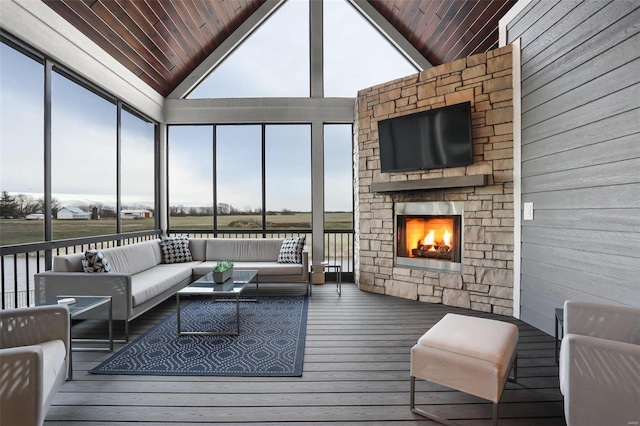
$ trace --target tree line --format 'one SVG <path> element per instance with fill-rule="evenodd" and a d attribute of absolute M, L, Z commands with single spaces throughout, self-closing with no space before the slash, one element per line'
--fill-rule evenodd
<path fill-rule="evenodd" d="M 7 191 L 3 191 L 0 195 L 0 218 L 7 219 L 11 218 L 15 219 L 20 218 L 24 218 L 31 214 L 43 214 L 45 211 L 45 202 L 43 197 L 38 198 L 25 194 L 10 195 Z M 90 214 L 95 207 L 100 218 L 116 218 L 117 215 L 113 207 L 97 202 L 99 203 L 77 205 L 77 207 Z M 58 199 L 52 198 L 51 205 L 53 218 L 56 218 L 59 210 L 63 207 Z M 153 209 L 142 206 L 123 206 L 122 209 L 143 209 L 152 211 L 155 214 Z"/>
<path fill-rule="evenodd" d="M 200 216 L 212 216 L 214 211 L 213 206 L 195 207 L 186 207 L 182 205 L 173 205 L 169 207 L 169 215 L 173 217 Z M 243 215 L 250 216 L 262 214 L 262 209 L 246 207 L 242 209 L 233 206 L 229 204 L 219 203 L 217 209 L 217 215 Z M 297 213 L 286 208 L 279 211 L 267 211 L 267 215 L 292 215 Z"/>
<path fill-rule="evenodd" d="M 45 202 L 43 197 L 35 198 L 30 195 L 22 194 L 10 195 L 7 191 L 3 191 L 0 196 L 0 218 L 23 218 L 31 214 L 44 213 Z M 58 199 L 52 199 L 52 209 L 58 210 L 60 206 Z"/>
<path fill-rule="evenodd" d="M 0 195 L 0 218 L 24 218 L 28 215 L 33 214 L 43 214 L 45 210 L 43 197 L 38 198 L 25 194 L 10 195 L 7 191 L 3 191 Z M 173 217 L 196 216 L 212 216 L 214 211 L 214 206 L 190 207 L 186 207 L 182 205 L 173 205 L 169 207 L 169 215 Z M 219 203 L 217 209 L 217 215 L 257 215 L 262 214 L 262 209 L 247 207 L 241 209 L 225 203 Z M 75 206 L 90 214 L 95 207 L 100 218 L 116 218 L 117 215 L 113 207 L 98 202 L 96 203 L 79 205 Z M 58 199 L 52 198 L 51 205 L 53 217 L 57 218 L 57 212 L 63 207 Z M 285 208 L 279 211 L 267 211 L 267 215 L 292 215 L 296 212 Z M 149 210 L 155 214 L 154 209 L 148 207 L 136 205 L 125 206 L 123 205 L 122 209 L 140 209 Z"/>

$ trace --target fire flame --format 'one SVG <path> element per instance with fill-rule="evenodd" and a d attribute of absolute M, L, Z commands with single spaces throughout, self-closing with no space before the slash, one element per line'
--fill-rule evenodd
<path fill-rule="evenodd" d="M 451 247 L 452 234 L 449 230 L 445 230 L 442 237 L 444 239 L 441 241 L 436 241 L 435 230 L 429 230 L 428 233 L 423 240 L 421 246 L 429 246 L 428 251 L 437 251 L 436 246 L 440 246 L 440 245 L 444 244 L 444 246 Z"/>
<path fill-rule="evenodd" d="M 450 247 L 451 245 L 451 241 L 452 235 L 448 230 L 444 232 L 443 239 L 445 245 Z"/>
<path fill-rule="evenodd" d="M 439 257 L 447 255 L 454 250 L 453 244 L 455 246 L 453 226 L 455 225 L 454 220 L 444 217 L 429 218 L 415 217 L 410 217 L 406 219 L 406 227 L 404 231 L 404 238 L 406 246 L 406 253 L 411 257 Z M 399 234 L 398 238 L 400 242 L 401 237 Z"/>
<path fill-rule="evenodd" d="M 434 245 L 435 243 L 435 232 L 434 230 L 430 230 L 428 234 L 424 239 L 423 241 L 423 245 Z"/>

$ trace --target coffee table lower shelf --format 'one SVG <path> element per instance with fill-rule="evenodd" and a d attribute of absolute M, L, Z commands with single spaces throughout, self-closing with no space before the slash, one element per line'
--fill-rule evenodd
<path fill-rule="evenodd" d="M 181 311 L 180 292 L 176 293 L 177 307 L 177 331 L 179 336 L 192 335 L 219 336 L 238 336 L 240 333 L 240 314 L 239 310 L 240 300 L 240 293 L 237 294 L 235 298 L 236 306 L 236 332 L 222 332 L 200 331 L 183 331 L 181 325 Z"/>
<path fill-rule="evenodd" d="M 256 282 L 256 297 L 253 301 L 259 301 L 259 285 L 258 272 L 255 270 L 234 270 L 232 277 L 223 283 L 218 284 L 213 281 L 212 273 L 207 274 L 176 293 L 177 307 L 177 331 L 179 336 L 188 335 L 221 336 L 238 336 L 240 333 L 240 297 L 249 282 Z M 212 298 L 214 303 L 217 298 L 230 299 L 235 299 L 236 307 L 236 332 L 200 331 L 183 331 L 181 324 L 181 296 L 208 296 Z"/>

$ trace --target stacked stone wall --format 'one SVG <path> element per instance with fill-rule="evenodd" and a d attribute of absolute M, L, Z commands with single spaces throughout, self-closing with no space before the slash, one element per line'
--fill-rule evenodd
<path fill-rule="evenodd" d="M 511 45 L 451 62 L 407 77 L 359 91 L 356 107 L 357 121 L 354 129 L 356 140 L 354 151 L 356 184 L 356 280 L 361 290 L 505 315 L 513 315 L 513 250 L 514 246 L 512 54 Z M 396 173 L 380 173 L 377 121 L 454 104 L 471 101 L 474 163 L 465 167 Z M 462 274 L 394 266 L 393 203 L 409 201 L 464 201 L 464 246 Z M 371 192 L 371 183 L 439 178 L 465 175 L 488 175 L 488 185 L 484 186 L 387 193 Z"/>

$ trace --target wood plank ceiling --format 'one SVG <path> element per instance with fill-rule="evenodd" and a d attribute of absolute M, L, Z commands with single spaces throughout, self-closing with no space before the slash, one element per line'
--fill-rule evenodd
<path fill-rule="evenodd" d="M 260 7 L 266 0 L 182 0 L 178 1 L 154 0 L 42 0 L 56 12 L 158 92 L 165 97 L 253 13 Z M 368 0 L 370 4 L 422 53 L 431 64 L 437 65 L 494 48 L 498 40 L 498 21 L 517 0 Z"/>

